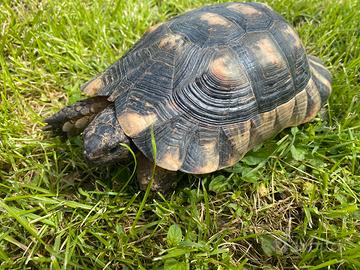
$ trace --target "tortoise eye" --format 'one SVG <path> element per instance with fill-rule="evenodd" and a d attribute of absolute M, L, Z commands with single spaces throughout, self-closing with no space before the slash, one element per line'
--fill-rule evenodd
<path fill-rule="evenodd" d="M 113 146 L 115 147 L 109 148 L 109 152 L 110 154 L 114 154 L 118 149 L 118 146 Z"/>

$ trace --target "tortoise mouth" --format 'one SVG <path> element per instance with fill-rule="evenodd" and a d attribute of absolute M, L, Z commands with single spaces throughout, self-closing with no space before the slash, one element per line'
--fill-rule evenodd
<path fill-rule="evenodd" d="M 99 166 L 103 166 L 110 165 L 116 163 L 120 163 L 124 162 L 129 159 L 129 153 L 124 153 L 123 151 L 119 153 L 115 153 L 109 152 L 108 154 L 100 153 L 86 152 L 88 151 L 84 150 L 83 154 L 87 163 L 91 165 Z"/>

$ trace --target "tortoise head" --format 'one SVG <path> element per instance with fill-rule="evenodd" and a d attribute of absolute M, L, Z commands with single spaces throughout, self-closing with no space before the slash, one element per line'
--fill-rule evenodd
<path fill-rule="evenodd" d="M 109 106 L 100 113 L 89 125 L 84 131 L 83 135 L 84 143 L 84 156 L 89 162 L 98 165 L 105 165 L 126 160 L 130 155 L 129 149 L 121 144 L 125 144 L 130 145 L 130 141 L 123 131 L 118 123 L 113 106 Z"/>

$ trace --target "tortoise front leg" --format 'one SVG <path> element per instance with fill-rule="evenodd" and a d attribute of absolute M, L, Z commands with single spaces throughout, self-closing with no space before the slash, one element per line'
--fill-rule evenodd
<path fill-rule="evenodd" d="M 65 107 L 58 112 L 43 121 L 48 124 L 42 130 L 48 131 L 52 131 L 53 135 L 58 136 L 65 138 L 78 135 L 83 131 L 94 118 L 95 116 L 109 106 L 110 103 L 107 99 L 107 97 L 97 96 L 75 102 L 77 103 Z"/>
<path fill-rule="evenodd" d="M 154 163 L 148 159 L 140 152 L 137 155 L 137 161 L 138 165 L 137 172 L 137 179 L 141 190 L 146 190 L 147 187 L 153 176 L 153 170 L 155 169 L 154 179 L 151 187 L 151 191 L 156 192 L 160 192 L 164 194 L 171 192 L 175 188 L 176 182 L 176 177 L 177 171 L 172 171 L 166 170 L 157 166 L 154 167 Z"/>

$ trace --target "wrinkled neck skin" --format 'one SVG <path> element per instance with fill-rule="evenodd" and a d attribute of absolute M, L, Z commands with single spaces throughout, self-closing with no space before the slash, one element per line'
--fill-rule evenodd
<path fill-rule="evenodd" d="M 126 136 L 118 123 L 113 105 L 110 105 L 95 117 L 95 118 L 83 132 L 84 148 L 84 155 L 88 162 L 95 165 L 108 165 L 112 163 L 126 161 L 130 155 L 129 146 L 130 148 L 130 139 Z M 127 147 L 121 144 L 127 145 Z"/>

